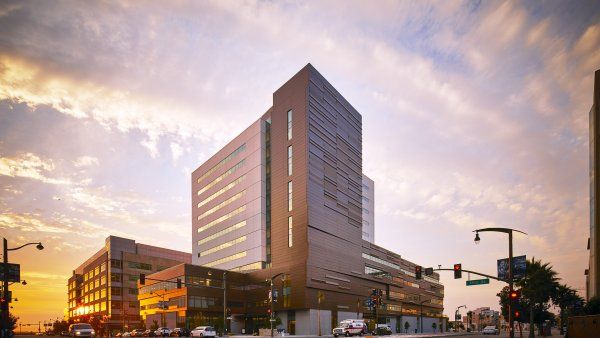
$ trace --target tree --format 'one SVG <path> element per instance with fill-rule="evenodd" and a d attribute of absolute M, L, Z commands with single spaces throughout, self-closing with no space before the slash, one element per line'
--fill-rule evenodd
<path fill-rule="evenodd" d="M 561 334 L 563 334 L 563 324 L 566 323 L 566 318 L 570 315 L 576 314 L 578 311 L 579 305 L 583 303 L 583 298 L 578 295 L 577 291 L 564 284 L 559 284 L 556 289 L 555 292 L 552 296 L 552 302 L 560 308 L 560 323 L 561 321 L 560 330 Z"/>
<path fill-rule="evenodd" d="M 63 320 L 62 321 L 56 320 L 53 324 L 53 330 L 55 334 L 59 334 L 64 331 L 68 331 L 69 324 L 67 321 Z"/>
<path fill-rule="evenodd" d="M 10 331 L 14 331 L 16 329 L 18 320 L 19 320 L 19 317 L 14 316 L 12 313 L 9 313 L 8 326 L 8 327 Z"/>
<path fill-rule="evenodd" d="M 541 260 L 536 260 L 534 256 L 531 260 L 526 262 L 526 273 L 524 277 L 516 283 L 521 289 L 522 297 L 528 300 L 530 305 L 529 312 L 529 318 L 530 326 L 529 337 L 534 338 L 535 334 L 533 329 L 535 321 L 535 309 L 542 314 L 547 308 L 547 304 L 550 300 L 552 296 L 556 294 L 559 279 L 557 274 L 549 263 L 542 263 Z M 538 316 L 538 323 L 541 324 L 543 316 Z"/>
<path fill-rule="evenodd" d="M 407 320 L 404 325 L 404 327 L 407 334 L 410 327 L 410 324 Z"/>
<path fill-rule="evenodd" d="M 151 327 L 149 328 L 152 330 L 157 330 L 159 326 L 157 320 L 153 320 L 152 323 Z"/>
<path fill-rule="evenodd" d="M 600 314 L 600 297 L 597 296 L 592 298 L 586 303 L 585 308 L 585 313 L 588 315 L 595 315 Z"/>
<path fill-rule="evenodd" d="M 434 321 L 432 324 L 432 328 L 435 333 L 436 331 L 437 325 Z"/>

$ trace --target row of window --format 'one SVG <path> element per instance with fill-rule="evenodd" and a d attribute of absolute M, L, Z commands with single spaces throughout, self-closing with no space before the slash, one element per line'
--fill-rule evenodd
<path fill-rule="evenodd" d="M 208 197 L 200 201 L 197 205 L 198 209 L 199 208 L 218 197 L 219 196 L 231 189 L 244 180 L 246 176 L 244 175 L 231 182 Z M 200 219 L 198 216 L 198 220 Z"/>
<path fill-rule="evenodd" d="M 245 150 L 246 144 L 244 143 L 225 158 L 218 163 L 197 179 L 197 183 L 199 183 L 205 178 L 219 169 L 224 165 L 227 163 L 238 154 Z"/>
<path fill-rule="evenodd" d="M 215 225 L 235 216 L 236 215 L 245 211 L 246 209 L 246 205 L 243 206 L 228 213 L 210 222 L 203 226 L 198 228 L 197 231 L 199 233 L 208 229 L 214 226 Z"/>
<path fill-rule="evenodd" d="M 245 159 L 243 159 L 235 165 L 224 173 L 222 174 L 211 182 L 199 190 L 198 190 L 197 194 L 198 196 L 218 183 L 228 176 L 236 171 L 244 165 L 245 161 Z"/>
<path fill-rule="evenodd" d="M 204 264 L 205 267 L 210 267 L 221 264 L 245 257 L 247 255 L 247 251 L 243 251 L 230 256 L 229 256 Z"/>
<path fill-rule="evenodd" d="M 226 242 L 217 246 L 211 248 L 200 253 L 201 258 L 202 257 L 227 248 L 232 246 L 243 242 L 246 241 L 246 236 L 242 236 L 230 241 Z"/>
<path fill-rule="evenodd" d="M 246 190 L 244 190 L 224 201 L 213 207 L 197 217 L 198 221 L 207 216 L 208 216 L 222 208 L 228 205 L 241 198 L 246 194 Z"/>
<path fill-rule="evenodd" d="M 244 220 L 231 226 L 212 235 L 206 237 L 198 241 L 198 245 L 200 245 L 219 237 L 220 237 L 235 230 L 239 229 L 245 226 L 246 224 L 246 220 Z"/>
<path fill-rule="evenodd" d="M 152 270 L 152 265 L 147 263 L 135 262 L 128 262 L 128 267 L 132 269 L 148 270 Z"/>
<path fill-rule="evenodd" d="M 400 266 L 399 265 L 382 259 L 371 255 L 366 253 L 362 253 L 362 257 L 364 258 L 383 265 L 399 270 L 400 270 Z"/>
<path fill-rule="evenodd" d="M 84 281 L 84 282 L 94 277 L 99 275 L 103 272 L 106 271 L 106 262 L 103 262 L 103 263 L 98 266 L 97 266 L 89 271 L 83 275 Z"/>
<path fill-rule="evenodd" d="M 370 275 L 376 277 L 382 277 L 389 278 L 393 277 L 389 273 L 376 268 L 365 265 L 365 274 Z"/>

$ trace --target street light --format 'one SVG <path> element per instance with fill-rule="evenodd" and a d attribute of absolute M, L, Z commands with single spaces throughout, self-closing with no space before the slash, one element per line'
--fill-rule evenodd
<path fill-rule="evenodd" d="M 476 233 L 474 241 L 477 245 L 480 241 L 479 232 L 499 232 L 508 234 L 509 244 L 508 278 L 509 290 L 509 294 L 513 292 L 513 267 L 512 263 L 513 257 L 513 232 L 518 232 L 527 235 L 525 232 L 519 230 L 507 228 L 483 228 L 472 231 Z M 513 321 L 512 305 L 512 301 L 509 297 L 508 305 L 509 333 L 509 338 L 514 338 Z"/>
<path fill-rule="evenodd" d="M 284 277 L 282 280 L 286 279 L 285 278 L 285 273 L 277 273 L 279 274 L 273 275 L 270 279 L 270 317 L 269 322 L 270 320 L 271 337 L 275 336 L 274 335 L 274 329 L 273 325 L 275 321 L 274 316 L 274 279 L 278 277 L 283 275 Z"/>
<path fill-rule="evenodd" d="M 463 307 L 466 309 L 468 307 L 465 305 L 460 305 L 462 306 L 458 306 L 455 312 L 455 332 L 459 331 L 458 330 L 458 319 L 459 309 Z"/>
<path fill-rule="evenodd" d="M 27 246 L 32 245 L 36 245 L 37 250 L 43 250 L 44 248 L 41 242 L 35 242 L 27 243 L 17 247 L 13 248 L 8 248 L 8 243 L 6 238 L 3 238 L 3 262 L 5 273 L 4 271 L 3 289 L 2 287 L 3 293 L 2 298 L 8 298 L 9 293 L 8 270 L 7 272 L 8 258 L 8 251 L 15 251 Z M 2 314 L 2 326 L 1 337 L 8 337 L 9 309 L 9 301 L 4 301 L 1 306 Z M 25 282 L 23 285 L 27 284 Z"/>

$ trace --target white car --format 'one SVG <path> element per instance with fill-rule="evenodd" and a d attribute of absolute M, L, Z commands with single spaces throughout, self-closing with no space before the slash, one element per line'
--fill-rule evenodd
<path fill-rule="evenodd" d="M 200 326 L 198 327 L 197 327 L 191 331 L 191 336 L 194 337 L 215 337 L 216 334 L 214 328 L 209 326 Z"/>
<path fill-rule="evenodd" d="M 482 334 L 487 335 L 485 334 L 489 334 L 498 335 L 499 334 L 499 330 L 494 326 L 487 326 L 483 329 Z"/>
<path fill-rule="evenodd" d="M 158 329 L 154 331 L 154 334 L 158 337 L 169 337 L 171 333 L 171 331 L 169 328 L 165 327 L 159 327 Z"/>

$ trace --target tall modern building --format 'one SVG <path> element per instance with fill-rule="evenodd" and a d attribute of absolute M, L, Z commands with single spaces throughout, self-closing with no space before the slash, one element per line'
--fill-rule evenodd
<path fill-rule="evenodd" d="M 375 224 L 375 207 L 374 198 L 375 200 L 374 191 L 374 181 L 370 179 L 370 178 L 363 174 L 362 179 L 362 239 L 374 244 Z"/>
<path fill-rule="evenodd" d="M 588 240 L 589 260 L 589 269 L 586 270 L 586 295 L 587 299 L 600 295 L 600 201 L 597 197 L 600 190 L 600 181 L 598 163 L 600 156 L 600 146 L 598 143 L 600 139 L 600 70 L 595 71 L 594 83 L 593 102 L 592 107 L 589 113 L 589 121 L 590 125 L 589 129 L 590 157 L 590 236 Z"/>
<path fill-rule="evenodd" d="M 106 328 L 120 329 L 124 326 L 132 327 L 138 325 L 140 321 L 137 283 L 140 273 L 154 273 L 175 265 L 191 262 L 191 255 L 188 253 L 136 243 L 134 240 L 110 236 L 106 239 L 103 247 L 74 270 L 68 281 L 68 317 L 74 321 L 89 321 L 93 316 L 101 320 Z"/>
<path fill-rule="evenodd" d="M 266 291 L 263 280 L 280 273 L 286 277 L 282 285 L 277 281 L 284 299 L 275 305 L 276 313 L 282 322 L 281 327 L 297 334 L 315 334 L 320 330 L 329 334 L 333 325 L 343 319 L 372 316 L 372 312 L 364 305 L 372 289 L 383 290 L 383 304 L 378 312 L 378 320 L 388 322 L 395 331 L 408 322 L 413 331 L 418 325 L 431 332 L 433 322 L 442 324 L 443 288 L 436 273 L 419 280 L 415 278 L 415 264 L 404 259 L 399 255 L 374 244 L 374 182 L 363 175 L 362 167 L 362 115 L 309 63 L 274 93 L 272 106 L 256 121 L 192 173 L 192 262 L 202 267 L 178 266 L 154 274 L 158 279 L 183 280 L 187 291 L 175 290 L 170 283 L 153 285 L 152 281 L 141 288 L 139 298 L 144 300 L 142 315 L 146 320 L 173 312 L 171 319 L 179 323 L 189 323 L 192 317 L 210 322 L 223 313 L 223 298 L 208 286 L 227 284 L 226 290 L 249 290 L 228 300 L 226 305 L 233 313 L 231 328 L 250 330 L 257 327 L 266 314 Z M 157 310 L 158 301 L 173 299 L 173 306 L 166 310 Z M 169 291 L 154 296 L 149 292 L 168 285 Z M 225 275 L 235 279 L 233 286 L 224 282 Z M 210 293 L 210 301 L 198 300 Z"/>

